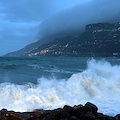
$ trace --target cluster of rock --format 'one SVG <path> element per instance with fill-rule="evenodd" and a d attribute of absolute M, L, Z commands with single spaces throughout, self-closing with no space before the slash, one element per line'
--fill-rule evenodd
<path fill-rule="evenodd" d="M 60 108 L 52 110 L 44 110 L 42 109 L 36 110 L 32 112 L 23 112 L 23 113 L 11 111 L 7 111 L 6 109 L 2 109 L 0 112 L 0 120 L 120 120 L 120 116 L 119 114 L 114 117 L 108 116 L 101 113 L 98 113 L 97 110 L 98 110 L 97 106 L 89 102 L 87 102 L 84 106 L 80 104 L 80 105 L 72 107 L 67 105 L 66 105 L 62 108 Z"/>

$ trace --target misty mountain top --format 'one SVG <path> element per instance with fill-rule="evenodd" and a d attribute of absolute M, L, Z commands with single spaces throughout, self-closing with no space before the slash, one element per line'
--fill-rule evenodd
<path fill-rule="evenodd" d="M 29 44 L 39 40 L 39 43 L 43 44 L 42 43 L 48 42 L 52 39 L 47 39 L 47 42 L 45 39 L 50 37 L 59 36 L 59 37 L 66 36 L 73 34 L 80 34 L 84 29 L 87 24 L 97 23 L 104 22 L 115 22 L 120 21 L 120 0 L 88 0 L 57 0 L 34 0 L 36 1 L 30 0 L 15 0 L 11 1 L 7 0 L 1 0 L 0 3 L 0 27 L 1 25 L 0 32 L 0 55 L 6 54 L 6 53 L 18 50 Z"/>
<path fill-rule="evenodd" d="M 99 1 L 93 0 L 92 1 L 85 4 L 79 5 L 77 5 L 73 7 L 66 10 L 64 10 L 61 12 L 44 20 L 40 26 L 40 33 L 39 31 L 40 36 L 49 36 L 62 33 L 70 33 L 71 35 L 71 32 L 84 30 L 85 25 L 92 23 L 105 22 L 115 22 L 120 20 L 120 0 L 114 0 L 116 1 L 110 0 L 103 0 Z"/>
<path fill-rule="evenodd" d="M 120 42 L 120 22 L 112 23 L 108 23 L 108 22 L 106 23 L 89 24 L 85 27 L 85 31 L 83 33 L 74 35 L 70 34 L 72 35 L 62 37 L 54 36 L 54 38 L 49 37 L 45 39 L 42 39 L 42 41 L 46 41 L 51 39 L 51 42 L 49 42 L 45 44 L 41 44 L 41 41 L 31 44 L 20 50 L 12 53 L 7 54 L 6 56 L 25 56 L 29 57 L 38 56 L 77 56 L 86 56 L 84 57 L 92 56 L 107 57 L 111 57 L 115 55 L 118 56 L 120 56 L 120 48 L 119 50 Z M 112 46 L 112 50 L 111 48 Z"/>

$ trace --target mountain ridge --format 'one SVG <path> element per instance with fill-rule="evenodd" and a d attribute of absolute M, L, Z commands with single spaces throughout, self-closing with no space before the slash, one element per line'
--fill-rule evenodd
<path fill-rule="evenodd" d="M 83 56 L 85 57 L 90 56 L 107 57 L 116 56 L 120 56 L 120 48 L 119 50 L 120 42 L 120 22 L 115 22 L 117 23 L 99 23 L 86 25 L 85 30 L 81 35 L 72 36 L 68 36 L 63 38 L 58 38 L 51 42 L 40 46 L 36 49 L 35 49 L 30 52 L 26 52 L 23 56 L 27 56 L 31 57 L 36 56 Z M 111 48 L 112 46 L 112 50 Z"/>
<path fill-rule="evenodd" d="M 116 56 L 120 56 L 120 48 L 119 50 L 120 42 L 120 22 L 113 23 L 109 23 L 108 22 L 104 23 L 99 23 L 89 24 L 85 26 L 85 30 L 83 33 L 71 34 L 64 36 L 57 36 L 45 38 L 42 39 L 44 40 L 40 40 L 27 46 L 23 49 L 19 50 L 22 51 L 22 54 L 18 54 L 19 52 L 20 51 L 7 54 L 6 56 L 25 56 L 29 57 L 40 56 L 83 56 L 85 57 L 90 56 L 107 57 Z M 50 42 L 45 43 L 45 41 L 48 41 L 48 39 L 51 39 Z M 43 41 L 43 43 L 40 42 Z M 113 49 L 110 48 L 112 47 Z"/>

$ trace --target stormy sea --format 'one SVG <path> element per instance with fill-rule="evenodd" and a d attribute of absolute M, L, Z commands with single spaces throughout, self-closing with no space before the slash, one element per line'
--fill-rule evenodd
<path fill-rule="evenodd" d="M 80 104 L 84 104 L 88 101 L 93 103 L 97 105 L 99 109 L 99 112 L 109 115 L 117 115 L 120 111 L 120 58 L 93 58 L 71 57 L 29 57 L 24 58 L 20 57 L 13 58 L 1 57 L 0 60 L 0 109 L 5 108 L 9 110 L 19 111 L 23 112 L 41 108 L 46 109 L 52 109 L 65 106 L 63 105 L 70 105 L 72 106 Z"/>

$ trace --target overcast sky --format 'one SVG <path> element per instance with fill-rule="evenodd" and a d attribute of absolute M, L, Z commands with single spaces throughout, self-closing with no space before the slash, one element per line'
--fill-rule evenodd
<path fill-rule="evenodd" d="M 39 30 L 39 24 L 44 20 L 57 13 L 61 11 L 72 7 L 76 5 L 85 3 L 91 0 L 0 0 L 0 55 L 2 55 L 12 51 L 18 50 L 26 45 L 35 41 L 38 39 L 37 34 Z"/>
<path fill-rule="evenodd" d="M 38 33 L 41 29 L 44 32 L 41 34 L 47 34 L 46 30 L 50 32 L 53 28 L 54 29 L 53 32 L 56 31 L 55 27 L 56 28 L 61 31 L 62 30 L 60 27 L 64 21 L 68 21 L 67 19 L 71 18 L 72 17 L 76 17 L 73 15 L 79 15 L 75 12 L 79 10 L 77 9 L 73 9 L 80 7 L 87 8 L 90 3 L 92 4 L 99 0 L 0 0 L 0 55 L 6 54 L 6 53 L 18 50 L 31 43 L 37 40 L 38 40 Z M 101 5 L 104 10 L 104 8 L 106 9 L 107 4 L 113 6 L 115 6 L 114 7 L 116 11 L 120 10 L 120 0 L 103 0 L 107 2 L 106 6 L 102 3 Z M 88 12 L 87 16 L 89 16 L 89 12 L 88 10 L 92 9 L 90 15 L 93 11 L 97 11 L 97 7 L 93 9 L 92 5 L 91 7 L 90 5 L 89 9 L 80 9 Z M 105 15 L 103 11 L 104 18 L 108 12 L 110 16 L 111 12 L 110 7 L 106 13 Z M 78 19 L 78 23 L 81 20 L 85 21 L 85 20 L 84 16 L 81 11 L 81 18 L 83 15 L 83 19 Z M 68 24 L 67 28 L 70 28 L 74 26 L 69 26 L 69 24 L 73 23 L 72 19 Z M 64 16 L 65 19 L 62 17 L 63 21 L 59 20 L 57 20 L 61 17 L 59 16 Z M 117 3 L 113 4 L 113 2 L 109 3 L 108 1 L 117 1 Z M 51 24 L 51 20 L 55 21 Z M 65 15 L 69 13 L 71 13 L 67 16 Z M 118 12 L 113 12 L 113 14 L 117 13 Z M 53 23 L 54 23 L 55 26 L 53 27 Z M 99 4 L 100 3 L 96 4 L 99 5 Z M 92 18 L 91 16 L 90 19 Z M 74 24 L 77 25 L 79 24 Z"/>

